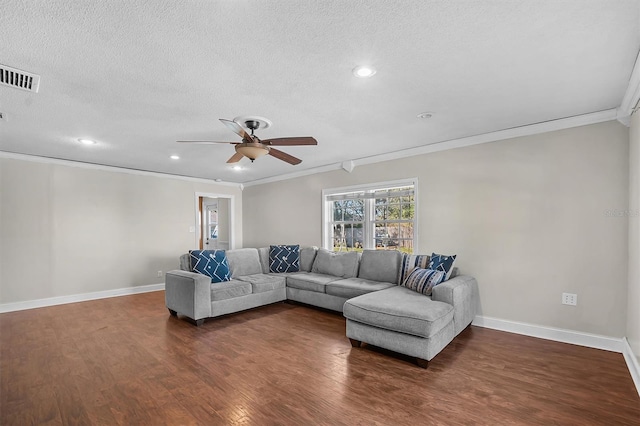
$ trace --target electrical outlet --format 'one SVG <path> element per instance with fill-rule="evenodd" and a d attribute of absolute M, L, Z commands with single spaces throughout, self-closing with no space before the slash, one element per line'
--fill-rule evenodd
<path fill-rule="evenodd" d="M 162 274 L 164 273 L 160 270 L 158 271 L 157 272 L 157 277 L 159 277 L 159 278 L 163 276 Z"/>
<path fill-rule="evenodd" d="M 574 306 L 578 305 L 577 304 L 577 294 L 567 293 L 563 293 L 562 296 L 562 304 Z"/>

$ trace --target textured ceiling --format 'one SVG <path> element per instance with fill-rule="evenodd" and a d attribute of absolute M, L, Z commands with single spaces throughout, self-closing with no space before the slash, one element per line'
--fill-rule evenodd
<path fill-rule="evenodd" d="M 640 2 L 619 0 L 417 1 L 313 0 L 140 1 L 0 0 L 0 63 L 41 75 L 40 91 L 36 94 L 0 86 L 0 110 L 9 117 L 0 123 L 0 150 L 4 151 L 235 182 L 247 182 L 316 167 L 488 132 L 619 107 L 640 46 Z M 304 161 L 295 167 L 266 156 L 252 164 L 243 158 L 241 172 L 231 170 L 225 162 L 234 153 L 232 145 L 185 146 L 174 141 L 181 139 L 239 140 L 216 119 L 255 114 L 269 118 L 273 127 L 257 133 L 259 137 L 315 136 L 319 146 L 282 148 Z M 375 65 L 378 73 L 371 79 L 356 79 L 350 71 L 359 64 Z M 79 137 L 94 138 L 99 144 L 88 148 L 76 142 Z M 435 113 L 429 121 L 415 117 L 424 110 Z M 179 154 L 180 161 L 169 160 L 170 154 Z"/>

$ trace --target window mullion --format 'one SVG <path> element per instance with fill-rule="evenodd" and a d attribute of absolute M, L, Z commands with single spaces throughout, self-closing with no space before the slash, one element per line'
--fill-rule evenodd
<path fill-rule="evenodd" d="M 372 197 L 365 200 L 365 222 L 364 226 L 366 239 L 365 248 L 370 249 L 375 249 L 375 221 L 374 223 L 375 215 L 375 201 Z"/>

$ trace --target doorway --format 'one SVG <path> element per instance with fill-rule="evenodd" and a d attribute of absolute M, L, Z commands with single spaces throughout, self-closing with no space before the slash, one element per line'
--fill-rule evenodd
<path fill-rule="evenodd" d="M 196 209 L 197 223 L 196 244 L 199 249 L 204 250 L 227 250 L 233 248 L 233 230 L 232 223 L 233 197 L 228 195 L 204 194 L 196 193 Z"/>

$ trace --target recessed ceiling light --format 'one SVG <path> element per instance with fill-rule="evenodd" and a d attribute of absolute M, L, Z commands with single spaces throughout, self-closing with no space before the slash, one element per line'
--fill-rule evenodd
<path fill-rule="evenodd" d="M 429 112 L 424 112 L 417 115 L 417 118 L 428 119 L 432 117 L 433 115 L 433 113 Z"/>
<path fill-rule="evenodd" d="M 177 155 L 172 155 L 171 154 L 170 159 L 175 160 L 177 160 L 181 158 Z"/>
<path fill-rule="evenodd" d="M 358 66 L 353 69 L 353 73 L 355 77 L 362 78 L 367 78 L 372 77 L 375 73 L 376 75 L 376 71 L 373 67 L 367 66 Z"/>
<path fill-rule="evenodd" d="M 79 142 L 85 145 L 92 145 L 96 144 L 96 141 L 90 139 L 80 138 L 79 137 L 78 142 Z"/>
<path fill-rule="evenodd" d="M 236 165 L 232 167 L 233 170 L 238 171 L 242 170 L 242 167 L 238 165 Z"/>

